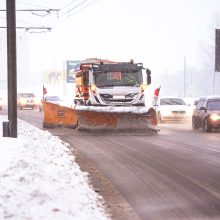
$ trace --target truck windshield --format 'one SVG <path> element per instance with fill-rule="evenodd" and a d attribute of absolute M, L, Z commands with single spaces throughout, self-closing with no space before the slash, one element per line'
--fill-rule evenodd
<path fill-rule="evenodd" d="M 109 86 L 107 87 L 116 86 L 139 86 L 143 83 L 142 70 L 140 70 L 136 72 L 131 71 L 125 72 L 102 72 L 94 73 L 94 78 L 96 86 L 98 87 Z"/>

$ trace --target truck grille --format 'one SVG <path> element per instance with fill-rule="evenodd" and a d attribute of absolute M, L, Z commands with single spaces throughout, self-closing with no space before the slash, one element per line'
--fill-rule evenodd
<path fill-rule="evenodd" d="M 107 103 L 105 104 L 110 103 L 129 103 L 133 101 L 133 98 L 126 98 L 126 97 L 123 99 L 117 99 L 112 97 L 114 96 L 107 94 L 100 94 L 100 96 L 103 102 Z"/>

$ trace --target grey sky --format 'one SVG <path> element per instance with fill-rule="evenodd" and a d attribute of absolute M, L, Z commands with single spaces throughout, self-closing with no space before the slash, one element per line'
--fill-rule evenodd
<path fill-rule="evenodd" d="M 45 69 L 62 69 L 64 60 L 73 60 L 84 59 L 90 57 L 96 57 L 122 61 L 133 59 L 138 62 L 143 62 L 145 66 L 151 69 L 155 72 L 160 72 L 168 69 L 173 71 L 183 69 L 183 56 L 187 57 L 188 64 L 197 67 L 200 62 L 201 45 L 205 45 L 211 35 L 214 39 L 214 16 L 220 13 L 220 0 L 214 0 L 119 0 L 89 0 L 83 3 L 83 0 L 21 0 L 17 1 L 17 9 L 30 8 L 56 8 L 63 9 L 57 18 L 56 13 L 51 13 L 51 15 L 42 17 L 34 15 L 30 13 L 17 13 L 17 25 L 30 26 L 54 26 L 51 33 L 33 34 L 20 30 L 17 31 L 18 41 L 18 70 L 19 74 L 30 76 L 35 75 L 36 79 L 40 80 Z M 1 46 L 4 52 L 5 38 L 5 31 L 1 29 Z M 0 17 L 1 25 L 5 25 L 4 12 Z M 1 8 L 5 7 L 5 1 L 1 0 L 0 3 Z M 1 62 L 5 63 L 4 61 L 4 55 L 1 55 Z M 83 4 L 74 9 L 77 5 L 82 3 Z"/>

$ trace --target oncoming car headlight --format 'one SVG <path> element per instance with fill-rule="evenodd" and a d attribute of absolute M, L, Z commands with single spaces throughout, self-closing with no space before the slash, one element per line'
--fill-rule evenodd
<path fill-rule="evenodd" d="M 211 114 L 213 115 L 210 115 L 210 119 L 213 121 L 220 120 L 220 115 L 215 114 Z"/>
<path fill-rule="evenodd" d="M 25 104 L 26 103 L 26 99 L 25 98 L 21 98 L 20 101 L 21 104 Z"/>

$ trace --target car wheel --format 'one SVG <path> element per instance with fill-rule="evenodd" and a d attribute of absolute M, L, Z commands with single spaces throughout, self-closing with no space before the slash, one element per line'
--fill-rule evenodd
<path fill-rule="evenodd" d="M 192 118 L 192 129 L 194 130 L 198 129 L 198 125 L 196 123 L 194 118 Z"/>
<path fill-rule="evenodd" d="M 213 129 L 212 128 L 209 124 L 208 126 L 207 119 L 206 117 L 204 120 L 203 128 L 205 132 L 209 132 Z"/>

